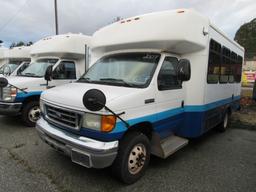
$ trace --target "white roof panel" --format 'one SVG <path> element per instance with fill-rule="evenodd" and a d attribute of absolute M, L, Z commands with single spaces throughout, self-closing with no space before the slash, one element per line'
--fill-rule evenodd
<path fill-rule="evenodd" d="M 180 54 L 187 53 L 200 50 L 205 48 L 208 37 L 203 34 L 204 29 L 209 29 L 209 20 L 191 9 L 183 9 L 181 10 L 175 10 L 158 12 L 132 17 L 109 25 L 95 32 L 93 36 L 92 45 L 92 50 L 113 51 L 123 49 L 133 49 L 142 48 L 159 49 Z"/>
<path fill-rule="evenodd" d="M 85 45 L 89 46 L 91 37 L 81 34 L 62 34 L 64 35 L 59 35 L 48 37 L 45 38 L 40 40 L 33 45 L 33 49 L 31 51 L 31 57 L 50 56 L 60 57 L 73 58 L 79 58 L 84 56 L 85 52 Z"/>
<path fill-rule="evenodd" d="M 30 51 L 32 46 L 23 46 L 19 47 L 16 47 L 8 49 L 5 50 L 5 58 L 12 59 L 29 59 L 30 57 Z"/>

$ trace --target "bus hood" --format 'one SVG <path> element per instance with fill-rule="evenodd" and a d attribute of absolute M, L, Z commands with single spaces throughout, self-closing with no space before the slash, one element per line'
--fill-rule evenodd
<path fill-rule="evenodd" d="M 106 106 L 116 111 L 129 107 L 129 105 L 133 105 L 137 102 L 134 100 L 140 99 L 141 92 L 145 92 L 145 89 L 134 88 L 126 87 L 115 86 L 84 83 L 72 83 L 60 86 L 44 91 L 40 98 L 49 103 L 65 107 L 76 110 L 83 111 L 90 111 L 84 107 L 82 99 L 84 94 L 91 89 L 96 89 L 101 90 L 105 94 L 106 98 Z M 132 101 L 131 96 L 134 96 L 133 100 Z M 129 97 L 131 99 L 126 99 Z"/>
<path fill-rule="evenodd" d="M 25 89 L 27 91 L 33 91 L 33 87 L 38 89 L 39 85 L 45 83 L 45 80 L 42 78 L 29 77 L 17 76 L 9 76 L 7 79 L 10 84 L 15 86 L 21 89 Z"/>

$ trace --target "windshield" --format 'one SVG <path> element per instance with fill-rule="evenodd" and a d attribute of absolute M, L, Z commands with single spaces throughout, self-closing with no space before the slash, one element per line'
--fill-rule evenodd
<path fill-rule="evenodd" d="M 4 65 L 0 67 L 0 74 L 10 74 L 20 65 L 16 63 L 7 63 L 9 64 L 4 64 Z"/>
<path fill-rule="evenodd" d="M 152 77 L 154 71 L 160 58 L 160 54 L 152 53 L 124 53 L 120 54 L 117 54 L 104 57 L 96 62 L 88 71 L 88 72 L 79 79 L 78 82 L 94 83 L 99 84 L 104 84 L 120 86 L 133 87 L 146 87 L 149 83 Z"/>
<path fill-rule="evenodd" d="M 45 74 L 46 70 L 48 66 L 56 64 L 56 62 L 59 60 L 57 59 L 40 59 L 34 62 L 30 62 L 32 63 L 23 71 L 18 75 L 20 76 L 37 77 L 43 77 Z"/>

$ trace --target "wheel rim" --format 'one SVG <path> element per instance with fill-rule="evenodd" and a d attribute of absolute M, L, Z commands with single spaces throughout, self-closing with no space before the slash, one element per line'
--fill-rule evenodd
<path fill-rule="evenodd" d="M 228 114 L 226 112 L 224 119 L 224 124 L 223 125 L 226 130 L 228 123 Z"/>
<path fill-rule="evenodd" d="M 129 155 L 128 162 L 128 169 L 130 173 L 134 175 L 141 171 L 141 170 L 144 166 L 146 158 L 146 154 L 147 152 L 145 146 L 142 144 L 138 144 L 134 146 Z"/>
<path fill-rule="evenodd" d="M 31 108 L 28 114 L 28 117 L 31 122 L 35 123 L 40 117 L 40 110 L 39 106 L 33 106 L 35 107 Z"/>

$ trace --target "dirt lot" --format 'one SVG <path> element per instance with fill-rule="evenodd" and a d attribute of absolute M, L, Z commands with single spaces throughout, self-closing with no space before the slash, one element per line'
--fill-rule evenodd
<path fill-rule="evenodd" d="M 240 129 L 255 130 L 256 132 L 256 103 L 254 102 L 253 101 L 251 105 L 242 106 L 241 110 L 232 114 L 232 118 L 231 125 L 232 128 Z"/>

